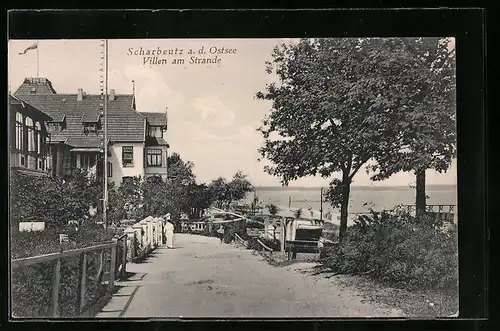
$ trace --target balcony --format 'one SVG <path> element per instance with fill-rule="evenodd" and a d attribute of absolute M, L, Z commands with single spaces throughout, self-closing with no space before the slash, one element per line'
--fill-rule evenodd
<path fill-rule="evenodd" d="M 30 154 L 19 151 L 11 151 L 10 156 L 10 168 L 17 170 L 23 173 L 34 175 L 48 175 L 49 173 L 47 165 L 47 157 L 32 153 Z"/>

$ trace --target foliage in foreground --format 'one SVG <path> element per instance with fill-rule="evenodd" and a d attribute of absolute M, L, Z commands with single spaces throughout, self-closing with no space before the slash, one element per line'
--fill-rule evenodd
<path fill-rule="evenodd" d="M 95 177 L 87 177 L 85 173 L 78 173 L 70 180 L 65 180 L 55 177 L 36 177 L 23 174 L 16 171 L 12 171 L 10 177 L 10 223 L 14 228 L 18 228 L 19 222 L 32 220 L 45 221 L 47 228 L 54 228 L 65 226 L 69 221 L 74 220 L 81 221 L 88 215 L 89 207 L 92 205 L 97 206 L 102 195 L 102 183 Z"/>
<path fill-rule="evenodd" d="M 373 278 L 397 286 L 402 286 L 406 288 L 430 288 L 456 290 L 458 286 L 458 233 L 456 224 L 438 224 L 430 218 L 422 218 L 418 219 L 407 214 L 394 215 L 373 213 L 371 217 L 360 217 L 350 229 L 341 245 L 326 250 L 323 264 L 335 272 L 346 274 L 366 274 Z"/>
<path fill-rule="evenodd" d="M 87 223 L 77 231 L 66 231 L 70 242 L 60 245 L 58 234 L 60 230 L 51 229 L 41 232 L 23 232 L 13 231 L 11 235 L 11 258 L 20 258 L 57 252 L 61 250 L 69 250 L 110 242 L 114 234 L 112 231 L 104 232 L 102 228 Z M 50 304 L 50 295 L 53 261 L 13 270 L 11 276 L 11 288 L 12 314 L 17 317 L 48 317 Z M 75 317 L 76 309 L 77 288 L 80 274 L 79 265 L 79 257 L 61 259 L 61 280 L 59 298 L 59 312 L 62 317 Z M 92 303 L 103 295 L 105 290 L 101 282 L 97 277 L 97 271 L 99 267 L 98 252 L 92 252 L 87 254 L 88 259 L 86 281 L 87 286 L 85 295 L 87 303 Z M 109 256 L 109 250 L 104 253 Z"/>
<path fill-rule="evenodd" d="M 280 82 L 269 84 L 255 95 L 258 99 L 272 101 L 271 111 L 263 120 L 260 129 L 264 142 L 258 152 L 272 164 L 264 166 L 266 172 L 279 178 L 284 185 L 299 178 L 320 175 L 331 180 L 326 197 L 334 207 L 340 207 L 340 227 L 339 236 L 341 241 L 346 233 L 351 185 L 361 168 L 365 167 L 369 173 L 376 171 L 372 179 L 384 179 L 396 172 L 414 170 L 424 173 L 422 180 L 417 180 L 417 188 L 425 188 L 425 168 L 431 168 L 445 172 L 455 154 L 454 57 L 445 38 L 307 38 L 299 41 L 277 45 L 272 54 L 272 61 L 268 62 L 267 72 L 276 74 Z M 418 208 L 422 197 L 425 206 L 425 190 L 418 189 L 416 202 Z"/>

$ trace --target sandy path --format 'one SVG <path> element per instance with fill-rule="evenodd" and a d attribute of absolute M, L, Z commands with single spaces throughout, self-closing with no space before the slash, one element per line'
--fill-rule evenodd
<path fill-rule="evenodd" d="M 160 248 L 144 263 L 127 265 L 127 270 L 137 274 L 129 281 L 120 283 L 121 288 L 117 295 L 98 317 L 143 317 L 342 317 L 362 317 L 403 316 L 399 310 L 378 306 L 363 301 L 355 289 L 346 288 L 321 276 L 313 276 L 303 273 L 314 265 L 310 263 L 300 263 L 281 268 L 271 266 L 260 256 L 251 251 L 220 243 L 219 239 L 185 234 L 176 234 L 175 249 Z"/>

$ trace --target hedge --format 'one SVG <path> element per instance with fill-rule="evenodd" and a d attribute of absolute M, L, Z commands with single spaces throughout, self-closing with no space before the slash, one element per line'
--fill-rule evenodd
<path fill-rule="evenodd" d="M 325 249 L 323 264 L 335 272 L 347 274 L 365 274 L 375 279 L 406 288 L 458 289 L 458 229 L 457 224 L 449 224 L 445 226 L 429 217 L 418 219 L 407 214 L 391 215 L 374 213 L 371 217 L 360 217 L 353 226 L 348 229 L 346 236 L 338 247 Z"/>

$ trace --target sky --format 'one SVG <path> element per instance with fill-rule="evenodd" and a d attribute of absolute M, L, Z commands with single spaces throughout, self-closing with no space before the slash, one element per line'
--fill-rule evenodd
<path fill-rule="evenodd" d="M 263 138 L 256 130 L 264 117 L 271 110 L 271 102 L 255 99 L 255 92 L 264 90 L 266 84 L 275 81 L 276 77 L 267 74 L 265 61 L 270 60 L 273 48 L 279 43 L 293 41 L 289 39 L 128 39 L 124 40 L 109 40 L 109 62 L 108 89 L 114 89 L 117 94 L 132 94 L 134 79 L 137 110 L 141 112 L 164 112 L 168 106 L 168 129 L 166 138 L 170 145 L 170 153 L 178 152 L 184 160 L 195 162 L 194 171 L 199 182 L 208 182 L 220 176 L 230 179 L 236 171 L 243 171 L 255 186 L 269 186 L 280 185 L 279 179 L 264 173 L 263 168 L 265 163 L 258 161 L 259 156 L 258 149 L 263 143 Z M 40 40 L 38 50 L 31 50 L 23 55 L 18 54 L 36 42 L 32 40 L 9 40 L 8 75 L 9 89 L 14 92 L 26 77 L 35 77 L 37 73 L 37 55 L 39 76 L 48 78 L 58 93 L 76 93 L 80 87 L 88 94 L 100 94 L 101 40 Z M 361 170 L 354 178 L 353 186 L 375 186 L 414 185 L 415 179 L 412 173 L 399 173 L 382 182 L 371 182 L 367 173 Z M 427 171 L 427 184 L 451 185 L 456 184 L 456 161 L 444 175 L 431 170 Z M 232 53 L 219 55 L 220 62 L 215 64 L 189 64 L 191 56 L 214 58 L 209 49 L 220 51 L 222 47 Z M 306 187 L 328 186 L 329 180 L 319 177 L 306 177 L 290 183 L 289 186 Z M 157 57 L 168 61 L 159 64 L 149 63 L 146 55 L 133 54 L 142 47 L 143 51 L 160 49 L 168 54 Z M 190 48 L 197 54 L 202 46 L 206 55 L 188 54 Z M 172 59 L 184 59 L 184 64 L 172 64 Z M 169 55 L 168 51 L 177 49 L 177 55 Z"/>

